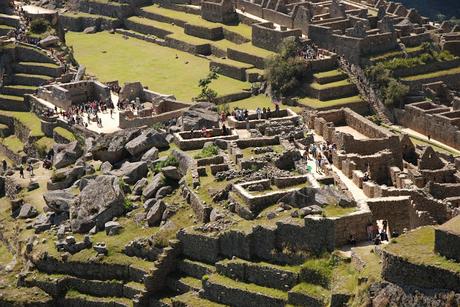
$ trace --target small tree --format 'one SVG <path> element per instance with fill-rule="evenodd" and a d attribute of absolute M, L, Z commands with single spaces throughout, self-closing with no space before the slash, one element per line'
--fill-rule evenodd
<path fill-rule="evenodd" d="M 218 79 L 219 77 L 218 72 L 218 68 L 213 67 L 208 75 L 204 78 L 200 79 L 198 85 L 201 89 L 201 90 L 200 94 L 196 97 L 195 96 L 195 100 L 207 101 L 213 103 L 215 102 L 218 96 L 218 93 L 214 90 L 209 87 L 212 81 Z"/>
<path fill-rule="evenodd" d="M 385 89 L 385 99 L 384 101 L 385 105 L 390 106 L 395 106 L 393 107 L 401 106 L 404 101 L 404 97 L 408 94 L 409 90 L 409 86 L 403 84 L 392 78 Z"/>
<path fill-rule="evenodd" d="M 50 27 L 50 25 L 48 21 L 42 18 L 38 18 L 33 20 L 32 19 L 30 26 L 30 31 L 35 34 L 42 34 L 46 32 Z"/>

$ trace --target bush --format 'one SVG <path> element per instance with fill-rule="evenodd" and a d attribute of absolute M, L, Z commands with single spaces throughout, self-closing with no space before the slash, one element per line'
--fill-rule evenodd
<path fill-rule="evenodd" d="M 171 156 L 168 156 L 166 160 L 162 161 L 159 162 L 155 164 L 154 171 L 156 173 L 160 172 L 163 167 L 172 166 L 178 166 L 178 164 L 179 164 L 177 160 L 174 156 L 170 155 Z"/>
<path fill-rule="evenodd" d="M 296 40 L 285 40 L 280 46 L 280 53 L 269 59 L 266 64 L 266 73 L 267 80 L 271 86 L 272 95 L 276 97 L 288 96 L 298 87 L 299 87 L 307 75 L 308 65 L 306 61 L 302 58 L 297 56 L 300 46 Z"/>
<path fill-rule="evenodd" d="M 409 86 L 402 84 L 396 80 L 394 79 L 390 81 L 388 85 L 385 89 L 385 99 L 384 101 L 385 105 L 390 106 L 401 106 L 404 100 L 404 97 L 408 94 L 409 90 Z"/>
<path fill-rule="evenodd" d="M 217 155 L 218 153 L 219 147 L 213 144 L 211 145 L 209 145 L 203 148 L 200 153 L 196 154 L 194 157 L 195 159 L 199 159 L 211 157 Z"/>
<path fill-rule="evenodd" d="M 50 27 L 50 25 L 48 21 L 44 19 L 40 18 L 39 18 L 31 21 L 30 30 L 32 33 L 37 34 L 42 34 L 46 32 Z"/>

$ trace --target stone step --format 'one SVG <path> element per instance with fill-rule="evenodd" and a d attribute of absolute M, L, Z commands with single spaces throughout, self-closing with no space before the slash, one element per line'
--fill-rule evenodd
<path fill-rule="evenodd" d="M 173 297 L 172 300 L 173 306 L 192 307 L 198 307 L 196 306 L 205 307 L 224 307 L 225 305 L 213 302 L 203 298 L 199 297 L 198 293 L 194 292 L 186 292 L 186 293 Z"/>
<path fill-rule="evenodd" d="M 0 89 L 0 93 L 7 95 L 16 96 L 22 96 L 26 94 L 30 94 L 34 93 L 37 88 L 36 86 L 20 85 L 7 85 L 1 88 Z"/>
<path fill-rule="evenodd" d="M 6 25 L 12 27 L 18 27 L 20 23 L 20 19 L 19 16 L 13 15 L 0 14 L 0 24 L 2 25 Z"/>
<path fill-rule="evenodd" d="M 141 18 L 137 16 L 133 16 L 125 20 L 125 25 L 127 29 L 147 35 L 153 35 L 160 38 L 164 39 L 167 35 L 172 34 L 178 32 L 183 32 L 183 29 L 177 26 L 145 18 Z"/>
<path fill-rule="evenodd" d="M 178 266 L 178 271 L 185 275 L 187 275 L 195 278 L 200 279 L 205 275 L 209 275 L 215 272 L 217 270 L 214 266 L 201 262 L 188 259 L 183 259 L 178 262 L 177 268 Z"/>
<path fill-rule="evenodd" d="M 217 263 L 216 264 L 216 269 L 218 274 L 228 277 L 232 279 L 254 284 L 265 287 L 278 289 L 283 291 L 287 291 L 296 285 L 299 280 L 300 266 L 284 266 L 261 262 L 260 263 L 252 262 L 236 258 L 229 260 L 223 260 Z"/>
<path fill-rule="evenodd" d="M 44 50 L 34 46 L 22 44 L 20 44 L 15 47 L 16 51 L 16 56 L 17 56 L 16 60 L 19 62 L 35 62 L 48 63 L 55 64 L 55 61 L 51 58 L 49 53 Z"/>
<path fill-rule="evenodd" d="M 46 83 L 51 79 L 49 76 L 43 75 L 26 74 L 22 73 L 18 73 L 13 75 L 13 82 L 16 84 L 34 86 L 40 86 Z"/>
<path fill-rule="evenodd" d="M 24 99 L 22 96 L 8 95 L 4 94 L 0 94 L 0 108 L 1 110 L 14 111 L 27 111 L 27 107 L 24 103 Z"/>
<path fill-rule="evenodd" d="M 88 307 L 130 307 L 134 306 L 133 301 L 129 299 L 116 297 L 98 297 L 84 294 L 72 289 L 66 292 L 65 298 L 59 299 L 60 304 L 64 305 L 67 307 L 79 307 L 83 306 Z"/>
<path fill-rule="evenodd" d="M 6 36 L 10 31 L 15 29 L 15 27 L 7 26 L 9 25 L 0 25 L 0 36 Z"/>
<path fill-rule="evenodd" d="M 42 75 L 52 77 L 56 77 L 60 76 L 62 72 L 62 68 L 55 64 L 50 63 L 34 62 L 21 62 L 13 64 L 13 68 L 16 73 L 30 74 L 37 75 Z"/>
<path fill-rule="evenodd" d="M 340 81 L 332 82 L 330 83 L 322 84 L 315 82 L 309 84 L 308 89 L 309 94 L 315 98 L 323 101 L 337 99 L 356 95 L 359 92 L 356 86 L 348 80 L 342 80 Z"/>
<path fill-rule="evenodd" d="M 208 277 L 203 279 L 203 286 L 204 290 L 203 297 L 209 300 L 223 304 L 234 306 L 243 306 L 250 307 L 269 306 L 274 307 L 286 305 L 288 300 L 288 293 L 280 290 L 259 286 L 254 284 L 250 284 L 239 282 L 224 276 L 216 274 L 213 274 Z"/>
<path fill-rule="evenodd" d="M 347 78 L 347 75 L 343 72 L 337 69 L 333 70 L 320 72 L 313 74 L 313 76 L 316 82 L 320 84 L 325 84 L 339 81 L 343 80 Z"/>
<path fill-rule="evenodd" d="M 166 283 L 169 289 L 177 293 L 185 293 L 191 291 L 198 291 L 202 288 L 202 284 L 201 280 L 193 277 L 188 276 L 184 276 L 175 275 L 168 277 Z"/>

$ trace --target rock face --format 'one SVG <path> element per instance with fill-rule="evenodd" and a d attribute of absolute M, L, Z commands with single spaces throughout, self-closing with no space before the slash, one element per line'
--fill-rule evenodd
<path fill-rule="evenodd" d="M 46 203 L 46 204 L 51 211 L 59 213 L 62 212 L 68 212 L 70 209 L 74 200 L 74 196 L 72 193 L 62 190 L 57 190 L 55 191 L 50 191 L 44 194 L 43 197 Z"/>
<path fill-rule="evenodd" d="M 26 203 L 27 204 L 23 204 L 21 208 L 17 217 L 22 219 L 31 218 L 37 216 L 38 214 L 37 210 L 31 205 Z"/>
<path fill-rule="evenodd" d="M 216 105 L 208 102 L 203 102 L 191 106 L 188 110 L 184 112 L 182 116 L 182 120 L 183 130 L 185 131 L 193 129 L 196 130 L 204 128 L 202 127 L 211 128 L 215 126 L 218 128 L 219 118 Z"/>
<path fill-rule="evenodd" d="M 184 152 L 180 150 L 174 150 L 172 151 L 172 155 L 178 162 L 178 169 L 183 176 L 187 173 L 188 169 L 192 167 L 194 160 L 188 155 Z"/>
<path fill-rule="evenodd" d="M 54 165 L 57 169 L 65 167 L 75 163 L 78 158 L 83 154 L 83 150 L 76 140 L 68 144 L 58 144 L 54 145 L 53 149 L 54 153 Z"/>
<path fill-rule="evenodd" d="M 130 141 L 139 136 L 141 133 L 140 129 L 134 128 L 136 129 L 126 129 L 109 134 L 100 136 L 97 140 L 95 145 L 91 150 L 95 160 L 108 161 L 113 164 L 120 161 L 125 158 L 129 157 L 129 152 L 125 149 L 125 145 Z"/>
<path fill-rule="evenodd" d="M 48 190 L 59 190 L 69 188 L 74 182 L 80 178 L 85 175 L 85 166 L 77 166 L 79 167 L 68 168 L 59 170 L 53 175 L 51 179 L 47 184 Z"/>
<path fill-rule="evenodd" d="M 133 156 L 140 156 L 148 150 L 154 147 L 158 149 L 168 148 L 169 145 L 164 136 L 153 129 L 149 129 L 137 137 L 130 141 L 125 145 L 126 150 Z"/>
<path fill-rule="evenodd" d="M 179 180 L 183 177 L 182 176 L 177 168 L 177 167 L 172 166 L 162 167 L 162 172 L 165 176 L 167 178 L 174 180 Z"/>
<path fill-rule="evenodd" d="M 165 185 L 165 178 L 162 173 L 159 173 L 154 176 L 152 180 L 145 188 L 143 192 L 144 199 L 149 199 L 155 197 L 156 194 L 159 189 Z"/>
<path fill-rule="evenodd" d="M 71 227 L 74 232 L 87 232 L 96 225 L 96 229 L 103 229 L 106 222 L 110 221 L 115 217 L 124 213 L 124 194 L 119 185 L 117 176 L 102 175 L 89 182 L 76 199 L 70 211 Z"/>
<path fill-rule="evenodd" d="M 111 174 L 121 178 L 128 184 L 134 184 L 139 180 L 147 175 L 148 171 L 148 167 L 146 162 L 142 161 L 140 162 L 133 162 L 135 163 L 127 162 L 123 163 L 123 165 L 119 169 L 111 171 Z"/>
<path fill-rule="evenodd" d="M 155 147 L 153 147 L 146 152 L 145 152 L 141 158 L 141 161 L 147 161 L 145 162 L 152 161 L 153 161 L 159 158 L 158 157 L 159 152 L 157 148 Z"/>
<path fill-rule="evenodd" d="M 147 214 L 146 219 L 148 226 L 152 227 L 158 225 L 162 218 L 163 213 L 166 209 L 166 207 L 165 203 L 161 200 L 159 200 L 151 207 Z"/>

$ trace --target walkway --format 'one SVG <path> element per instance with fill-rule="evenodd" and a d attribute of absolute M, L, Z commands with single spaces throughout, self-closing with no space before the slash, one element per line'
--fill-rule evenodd
<path fill-rule="evenodd" d="M 458 150 L 454 148 L 432 138 L 428 139 L 428 137 L 427 136 L 412 129 L 400 126 L 394 125 L 393 125 L 389 127 L 399 131 L 407 134 L 410 136 L 421 139 L 427 143 L 430 144 L 434 145 L 451 152 L 456 156 L 460 156 L 460 150 Z"/>

